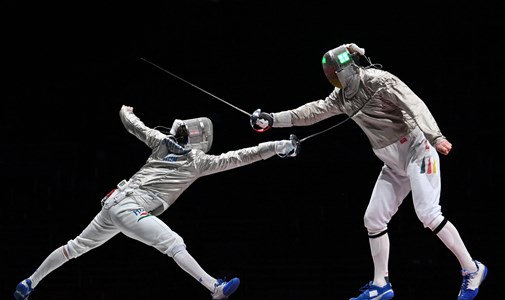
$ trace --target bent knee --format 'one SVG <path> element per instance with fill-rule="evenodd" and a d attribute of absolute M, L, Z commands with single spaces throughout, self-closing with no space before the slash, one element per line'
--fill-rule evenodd
<path fill-rule="evenodd" d="M 78 257 L 90 250 L 91 247 L 84 242 L 83 240 L 79 239 L 75 239 L 68 241 L 67 244 L 62 247 L 63 251 L 63 253 L 67 259 L 70 259 Z"/>
<path fill-rule="evenodd" d="M 422 225 L 426 228 L 428 228 L 432 231 L 435 231 L 439 225 L 443 222 L 445 218 L 444 217 L 442 214 L 438 214 L 440 215 L 424 217 L 419 217 L 419 220 L 424 224 Z"/>
<path fill-rule="evenodd" d="M 178 245 L 177 245 L 171 249 L 170 249 L 169 253 L 166 254 L 170 256 L 171 257 L 173 257 L 179 253 L 183 251 L 186 251 L 186 245 L 184 244 L 180 244 Z"/>
<path fill-rule="evenodd" d="M 381 221 L 376 218 L 372 217 L 368 214 L 365 214 L 364 218 L 363 219 L 364 225 L 367 230 L 370 234 L 374 234 L 382 232 L 387 230 L 387 223 Z"/>
<path fill-rule="evenodd" d="M 156 248 L 161 252 L 169 256 L 170 257 L 172 257 L 179 252 L 186 249 L 186 246 L 183 239 L 179 235 L 174 232 L 173 233 L 171 237 L 171 238 L 161 242 L 156 246 L 154 247 Z"/>

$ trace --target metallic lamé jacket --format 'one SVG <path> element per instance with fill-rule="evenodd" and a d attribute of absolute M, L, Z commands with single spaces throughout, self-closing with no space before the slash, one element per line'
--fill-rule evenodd
<path fill-rule="evenodd" d="M 397 77 L 386 71 L 372 68 L 365 69 L 357 67 L 359 71 L 359 85 L 358 92 L 348 100 L 339 88 L 335 88 L 327 98 L 307 103 L 297 108 L 272 114 L 274 119 L 273 127 L 307 126 L 336 115 L 345 114 L 349 116 L 356 122 L 365 133 L 374 149 L 379 149 L 395 143 L 418 126 L 432 145 L 445 138 L 442 134 L 433 116 L 423 101 L 404 83 Z"/>
<path fill-rule="evenodd" d="M 148 192 L 152 197 L 136 197 L 137 202 L 147 210 L 156 215 L 160 214 L 176 201 L 179 196 L 196 180 L 200 177 L 236 168 L 272 157 L 275 153 L 275 142 L 265 142 L 255 146 L 227 152 L 219 155 L 209 155 L 198 149 L 193 149 L 186 154 L 181 155 L 171 154 L 163 141 L 168 137 L 163 132 L 147 127 L 134 113 L 122 108 L 120 112 L 120 118 L 125 128 L 152 149 L 151 154 L 144 165 L 130 179 L 126 188 L 132 190 L 132 195 L 135 195 L 134 190 L 141 189 Z"/>

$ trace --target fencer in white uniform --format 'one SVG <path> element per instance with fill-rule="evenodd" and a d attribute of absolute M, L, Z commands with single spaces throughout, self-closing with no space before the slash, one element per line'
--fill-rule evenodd
<path fill-rule="evenodd" d="M 297 143 L 293 140 L 285 140 L 266 142 L 250 147 L 215 155 L 207 154 L 211 147 L 213 139 L 213 129 L 211 120 L 204 117 L 186 120 L 175 120 L 169 134 L 163 132 L 155 128 L 148 128 L 133 112 L 133 107 L 123 105 L 120 111 L 120 118 L 126 129 L 153 150 L 145 164 L 128 180 L 124 180 L 102 200 L 102 208 L 87 227 L 76 237 L 52 252 L 32 274 L 17 285 L 14 296 L 17 300 L 26 299 L 43 278 L 66 262 L 100 246 L 119 233 L 153 247 L 171 258 L 185 271 L 211 292 L 212 299 L 225 299 L 236 291 L 240 283 L 239 277 L 227 281 L 210 276 L 187 251 L 183 238 L 157 217 L 172 205 L 187 188 L 200 177 L 226 171 L 270 158 L 276 154 L 282 157 L 295 156 L 299 152 Z"/>
<path fill-rule="evenodd" d="M 345 114 L 357 124 L 366 135 L 376 156 L 384 163 L 377 180 L 364 216 L 364 225 L 367 229 L 374 266 L 374 278 L 360 290 L 362 293 L 356 299 L 390 299 L 395 295 L 389 281 L 388 264 L 390 245 L 387 231 L 388 224 L 407 195 L 411 193 L 416 215 L 425 227 L 431 229 L 455 256 L 461 266 L 463 279 L 458 296 L 459 300 L 473 299 L 477 295 L 480 284 L 487 275 L 487 267 L 472 258 L 455 226 L 443 216 L 440 204 L 441 182 L 440 160 L 437 151 L 447 156 L 453 146 L 441 132 L 434 118 L 426 105 L 407 85 L 394 75 L 370 63 L 366 68 L 360 65 L 359 58 L 364 56 L 365 50 L 353 43 L 342 45 L 325 53 L 322 59 L 323 72 L 335 89 L 325 98 L 307 103 L 294 109 L 273 113 L 266 113 L 258 109 L 250 117 L 251 126 L 260 133 L 273 127 L 307 126 L 334 116 Z"/>

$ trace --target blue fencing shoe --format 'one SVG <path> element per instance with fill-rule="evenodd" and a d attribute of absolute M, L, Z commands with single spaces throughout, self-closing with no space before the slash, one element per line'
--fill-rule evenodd
<path fill-rule="evenodd" d="M 240 284 L 240 282 L 239 278 L 233 278 L 232 280 L 228 281 L 228 282 L 222 279 L 218 279 L 216 284 L 215 285 L 214 290 L 211 294 L 213 300 L 216 299 L 225 299 L 227 298 L 237 290 Z"/>
<path fill-rule="evenodd" d="M 32 285 L 32 281 L 29 279 L 25 279 L 18 284 L 14 293 L 14 296 L 16 300 L 23 300 L 28 299 L 29 294 L 33 291 Z"/>
<path fill-rule="evenodd" d="M 372 281 L 367 284 L 359 289 L 359 291 L 363 293 L 356 298 L 352 298 L 349 300 L 388 300 L 393 298 L 394 294 L 391 284 L 388 282 L 385 286 L 381 287 L 375 286 Z"/>
<path fill-rule="evenodd" d="M 479 287 L 485 278 L 487 274 L 487 267 L 481 263 L 475 260 L 475 262 L 477 269 L 475 272 L 469 272 L 464 269 L 460 271 L 463 277 L 463 280 L 460 291 L 458 295 L 458 300 L 470 300 L 474 299 L 477 295 L 479 291 Z"/>

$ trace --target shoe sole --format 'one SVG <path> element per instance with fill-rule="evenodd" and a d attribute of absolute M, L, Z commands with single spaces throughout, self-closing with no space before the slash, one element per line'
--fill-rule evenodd
<path fill-rule="evenodd" d="M 29 296 L 26 296 L 26 297 L 16 291 L 14 294 L 14 298 L 17 300 L 25 300 L 29 298 Z"/>
<path fill-rule="evenodd" d="M 393 291 L 389 291 L 379 297 L 378 298 L 374 298 L 374 299 L 381 300 L 388 300 L 393 298 L 394 296 L 394 295 Z"/>
<path fill-rule="evenodd" d="M 394 296 L 394 292 L 391 290 L 389 290 L 385 292 L 384 293 L 373 298 L 368 298 L 371 300 L 388 300 L 393 298 Z M 353 300 L 358 299 L 360 298 L 352 298 L 349 300 Z"/>

